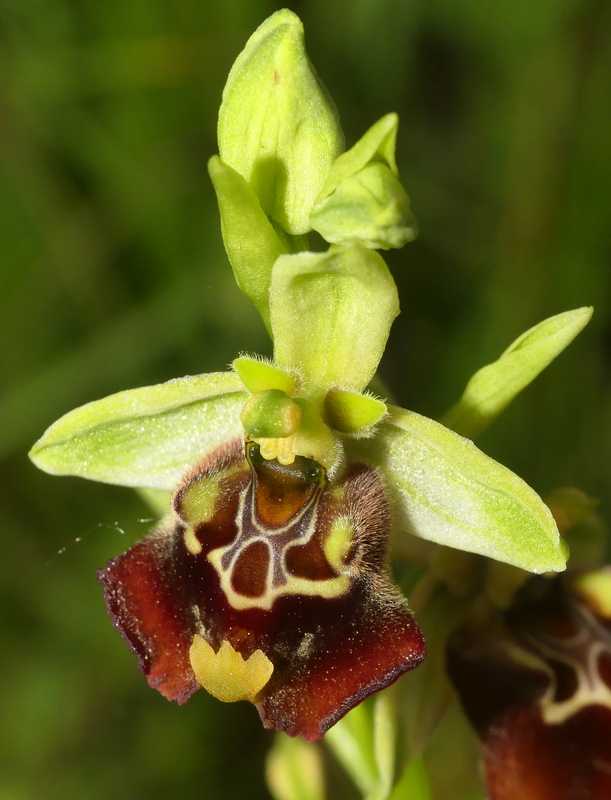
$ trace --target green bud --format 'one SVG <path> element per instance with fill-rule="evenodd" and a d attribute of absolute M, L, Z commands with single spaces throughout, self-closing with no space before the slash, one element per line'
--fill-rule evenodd
<path fill-rule="evenodd" d="M 208 170 L 216 192 L 221 218 L 221 229 L 224 245 L 239 288 L 254 302 L 269 330 L 269 306 L 268 296 L 272 266 L 279 256 L 291 249 L 280 239 L 263 210 L 255 193 L 240 174 L 222 162 L 218 155 L 209 159 Z"/>
<path fill-rule="evenodd" d="M 364 394 L 338 389 L 330 389 L 325 398 L 325 416 L 328 424 L 333 428 L 343 433 L 354 434 L 361 432 L 380 421 L 387 411 L 385 403 L 378 399 Z"/>
<path fill-rule="evenodd" d="M 325 253 L 303 253 L 281 256 L 274 265 L 270 290 L 270 310 L 274 344 L 274 360 L 279 366 L 298 371 L 306 381 L 324 389 L 340 387 L 361 392 L 373 377 L 385 347 L 391 325 L 399 310 L 396 286 L 384 261 L 377 253 L 360 246 L 343 247 L 333 246 Z"/>
<path fill-rule="evenodd" d="M 409 198 L 399 181 L 385 164 L 375 162 L 369 164 L 354 176 L 343 181 L 331 195 L 315 205 L 310 218 L 312 226 L 330 243 L 345 244 L 359 242 L 372 249 L 400 248 L 415 238 L 417 230 L 414 216 L 411 211 Z"/>
<path fill-rule="evenodd" d="M 302 23 L 293 12 L 283 9 L 272 15 L 253 34 L 231 69 L 224 92 L 219 116 L 218 139 L 221 159 L 244 177 L 258 197 L 263 211 L 277 222 L 290 234 L 303 234 L 310 230 L 309 213 L 334 160 L 343 148 L 343 138 L 335 108 L 309 62 L 305 49 Z"/>
<path fill-rule="evenodd" d="M 277 389 L 270 389 L 252 395 L 243 407 L 240 417 L 246 433 L 253 438 L 286 438 L 295 433 L 299 427 L 302 417 L 302 411 L 299 405 L 282 391 Z"/>
<path fill-rule="evenodd" d="M 395 147 L 398 118 L 396 114 L 388 114 L 380 120 L 348 151 L 339 156 L 335 162 L 311 212 L 310 219 L 312 226 L 329 242 L 339 244 L 359 242 L 370 248 L 398 248 L 417 237 L 417 224 L 411 211 L 409 198 L 399 181 L 395 160 Z"/>
<path fill-rule="evenodd" d="M 268 389 L 278 389 L 289 395 L 293 395 L 300 385 L 297 378 L 288 371 L 262 360 L 245 356 L 240 356 L 233 361 L 233 368 L 246 388 L 252 393 L 261 392 Z"/>

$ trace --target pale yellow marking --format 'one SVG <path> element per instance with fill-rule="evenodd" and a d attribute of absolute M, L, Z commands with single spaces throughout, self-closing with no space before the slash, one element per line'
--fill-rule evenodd
<path fill-rule="evenodd" d="M 220 578 L 220 584 L 227 600 L 234 609 L 241 610 L 252 608 L 271 609 L 276 598 L 283 595 L 298 594 L 309 596 L 318 596 L 329 599 L 341 596 L 349 589 L 350 583 L 349 576 L 345 574 L 334 578 L 322 580 L 313 580 L 301 578 L 286 574 L 287 583 L 274 587 L 268 585 L 263 595 L 256 597 L 245 596 L 236 592 L 231 584 L 232 570 L 225 571 L 222 566 L 222 559 L 224 552 L 232 546 L 224 548 L 219 548 L 209 553 L 207 557 L 215 568 Z"/>
<path fill-rule="evenodd" d="M 209 522 L 213 516 L 215 504 L 219 494 L 219 483 L 220 479 L 226 477 L 228 472 L 222 474 L 207 476 L 196 481 L 191 484 L 184 493 L 181 499 L 181 515 L 186 521 L 194 524 L 202 522 Z"/>
<path fill-rule="evenodd" d="M 196 536 L 194 531 L 192 527 L 188 526 L 184 533 L 184 539 L 185 545 L 187 549 L 192 555 L 196 556 L 201 553 L 203 548 L 202 545 Z"/>
<path fill-rule="evenodd" d="M 340 571 L 345 568 L 345 559 L 348 553 L 354 538 L 355 531 L 348 517 L 339 517 L 333 523 L 323 546 L 324 553 L 328 562 L 333 569 Z"/>
<path fill-rule="evenodd" d="M 234 702 L 242 700 L 252 701 L 268 682 L 273 672 L 273 664 L 261 650 L 257 650 L 246 660 L 232 646 L 227 640 L 223 641 L 217 654 L 203 637 L 195 634 L 189 653 L 190 662 L 198 683 L 212 695 L 223 702 Z"/>
<path fill-rule="evenodd" d="M 603 651 L 610 652 L 601 641 L 591 646 L 588 656 L 588 663 L 584 666 L 574 661 L 560 657 L 555 653 L 556 658 L 572 667 L 575 671 L 578 684 L 576 690 L 572 696 L 565 700 L 560 702 L 553 700 L 556 688 L 554 680 L 545 694 L 540 700 L 543 718 L 547 725 L 561 724 L 584 708 L 593 705 L 602 705 L 611 710 L 611 690 L 599 675 L 597 664 L 598 657 Z"/>
<path fill-rule="evenodd" d="M 267 438 L 255 439 L 254 441 L 259 444 L 262 457 L 267 460 L 277 459 L 280 464 L 287 465 L 294 464 L 296 452 L 295 454 L 296 434 L 282 438 Z"/>
<path fill-rule="evenodd" d="M 577 688 L 570 697 L 562 701 L 554 701 L 558 680 L 548 663 L 541 662 L 550 679 L 549 687 L 539 701 L 541 707 L 543 720 L 549 725 L 561 724 L 584 708 L 593 705 L 603 705 L 611 710 L 611 689 L 601 677 L 598 664 L 601 654 L 606 653 L 611 655 L 611 645 L 608 632 L 585 606 L 578 606 L 579 615 L 582 619 L 582 624 L 575 635 L 559 639 L 553 636 L 535 637 L 529 634 L 525 638 L 537 653 L 535 657 L 538 661 L 540 656 L 562 662 L 573 670 L 577 681 Z"/>
<path fill-rule="evenodd" d="M 222 562 L 223 556 L 234 548 L 234 543 L 218 548 L 208 553 L 207 559 L 214 567 L 218 575 L 221 587 L 230 605 L 237 610 L 256 608 L 270 610 L 278 596 L 297 594 L 308 596 L 317 596 L 329 599 L 340 597 L 350 589 L 350 577 L 346 573 L 330 579 L 314 580 L 297 577 L 288 573 L 283 557 L 281 567 L 285 582 L 275 586 L 271 585 L 272 571 L 268 568 L 264 593 L 256 597 L 246 596 L 235 591 L 232 585 L 232 574 L 240 554 L 235 555 L 228 568 L 224 568 Z M 310 504 L 306 504 L 287 525 L 270 531 L 264 527 L 260 528 L 261 536 L 252 538 L 248 541 L 247 546 L 256 541 L 266 542 L 270 536 L 280 535 L 292 525 L 300 523 L 300 518 L 308 512 Z M 309 522 L 307 533 L 295 543 L 305 544 L 311 540 L 316 530 L 316 513 Z M 239 537 L 243 522 L 242 517 L 246 495 L 246 490 L 241 493 L 240 505 L 236 519 Z M 251 510 L 251 522 L 255 528 L 259 528 Z"/>

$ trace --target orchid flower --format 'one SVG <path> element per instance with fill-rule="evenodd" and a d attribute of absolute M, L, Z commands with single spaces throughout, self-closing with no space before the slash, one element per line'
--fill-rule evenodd
<path fill-rule="evenodd" d="M 238 286 L 256 305 L 274 342 L 273 360 L 240 354 L 229 371 L 181 378 L 159 385 L 121 392 L 72 411 L 51 426 L 30 453 L 36 465 L 48 472 L 167 493 L 167 513 L 151 533 L 99 572 L 108 611 L 154 689 L 182 704 L 201 686 L 222 701 L 247 700 L 255 704 L 265 726 L 315 740 L 358 703 L 418 665 L 425 656 L 424 639 L 407 602 L 389 575 L 389 539 L 409 536 L 496 559 L 535 573 L 564 570 L 567 555 L 550 511 L 530 486 L 459 434 L 483 429 L 572 339 L 590 318 L 590 308 L 556 315 L 523 335 L 498 360 L 476 374 L 444 425 L 389 403 L 369 390 L 399 307 L 396 285 L 378 250 L 402 246 L 418 233 L 407 194 L 400 183 L 395 158 L 397 115 L 386 114 L 347 152 L 335 109 L 306 56 L 301 22 L 291 11 L 277 11 L 257 29 L 232 67 L 223 96 L 218 129 L 219 153 L 208 165 L 219 203 L 223 240 Z M 307 234 L 314 229 L 331 245 L 325 252 L 309 252 Z"/>
<path fill-rule="evenodd" d="M 611 571 L 606 567 L 549 579 L 530 578 L 503 616 L 504 626 L 490 625 L 487 630 L 470 626 L 450 635 L 448 669 L 468 716 L 482 739 L 484 772 L 490 800 L 568 800 L 579 797 L 603 800 L 611 795 Z"/>

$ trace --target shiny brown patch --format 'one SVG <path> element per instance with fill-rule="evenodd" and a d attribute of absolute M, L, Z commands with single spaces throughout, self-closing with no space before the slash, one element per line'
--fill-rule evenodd
<path fill-rule="evenodd" d="M 239 594 L 249 597 L 260 597 L 265 593 L 269 566 L 269 549 L 267 545 L 259 540 L 249 545 L 239 554 L 233 568 L 231 580 L 233 589 Z"/>
<path fill-rule="evenodd" d="M 322 468 L 311 460 L 298 456 L 292 465 L 282 465 L 275 460 L 267 461 L 261 457 L 259 447 L 250 445 L 248 451 L 248 456 L 253 468 L 256 484 L 256 512 L 258 520 L 264 525 L 273 528 L 281 527 L 289 523 L 314 495 L 323 480 Z"/>
<path fill-rule="evenodd" d="M 286 553 L 285 557 L 285 561 L 288 572 L 292 575 L 311 580 L 326 580 L 335 577 L 338 573 L 331 568 L 318 541 L 312 540 L 304 545 L 297 545 L 289 548 Z"/>

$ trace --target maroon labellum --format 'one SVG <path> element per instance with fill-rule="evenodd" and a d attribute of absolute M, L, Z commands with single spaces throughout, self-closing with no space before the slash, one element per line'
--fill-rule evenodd
<path fill-rule="evenodd" d="M 298 456 L 290 466 L 262 458 L 258 445 L 235 440 L 200 462 L 175 490 L 172 512 L 149 535 L 99 572 L 109 614 L 137 657 L 149 684 L 168 698 L 183 703 L 202 685 L 221 700 L 247 699 L 256 704 L 264 726 L 315 740 L 366 696 L 386 686 L 424 659 L 424 639 L 404 599 L 389 579 L 386 548 L 391 523 L 386 492 L 378 471 L 364 464 L 352 464 L 341 478 L 331 483 L 318 462 Z"/>
<path fill-rule="evenodd" d="M 465 711 L 482 739 L 485 776 L 490 800 L 609 800 L 611 794 L 611 621 L 569 591 L 565 577 L 531 579 L 505 617 L 506 627 L 504 635 L 464 628 L 450 637 L 448 655 L 449 675 L 457 688 Z"/>

